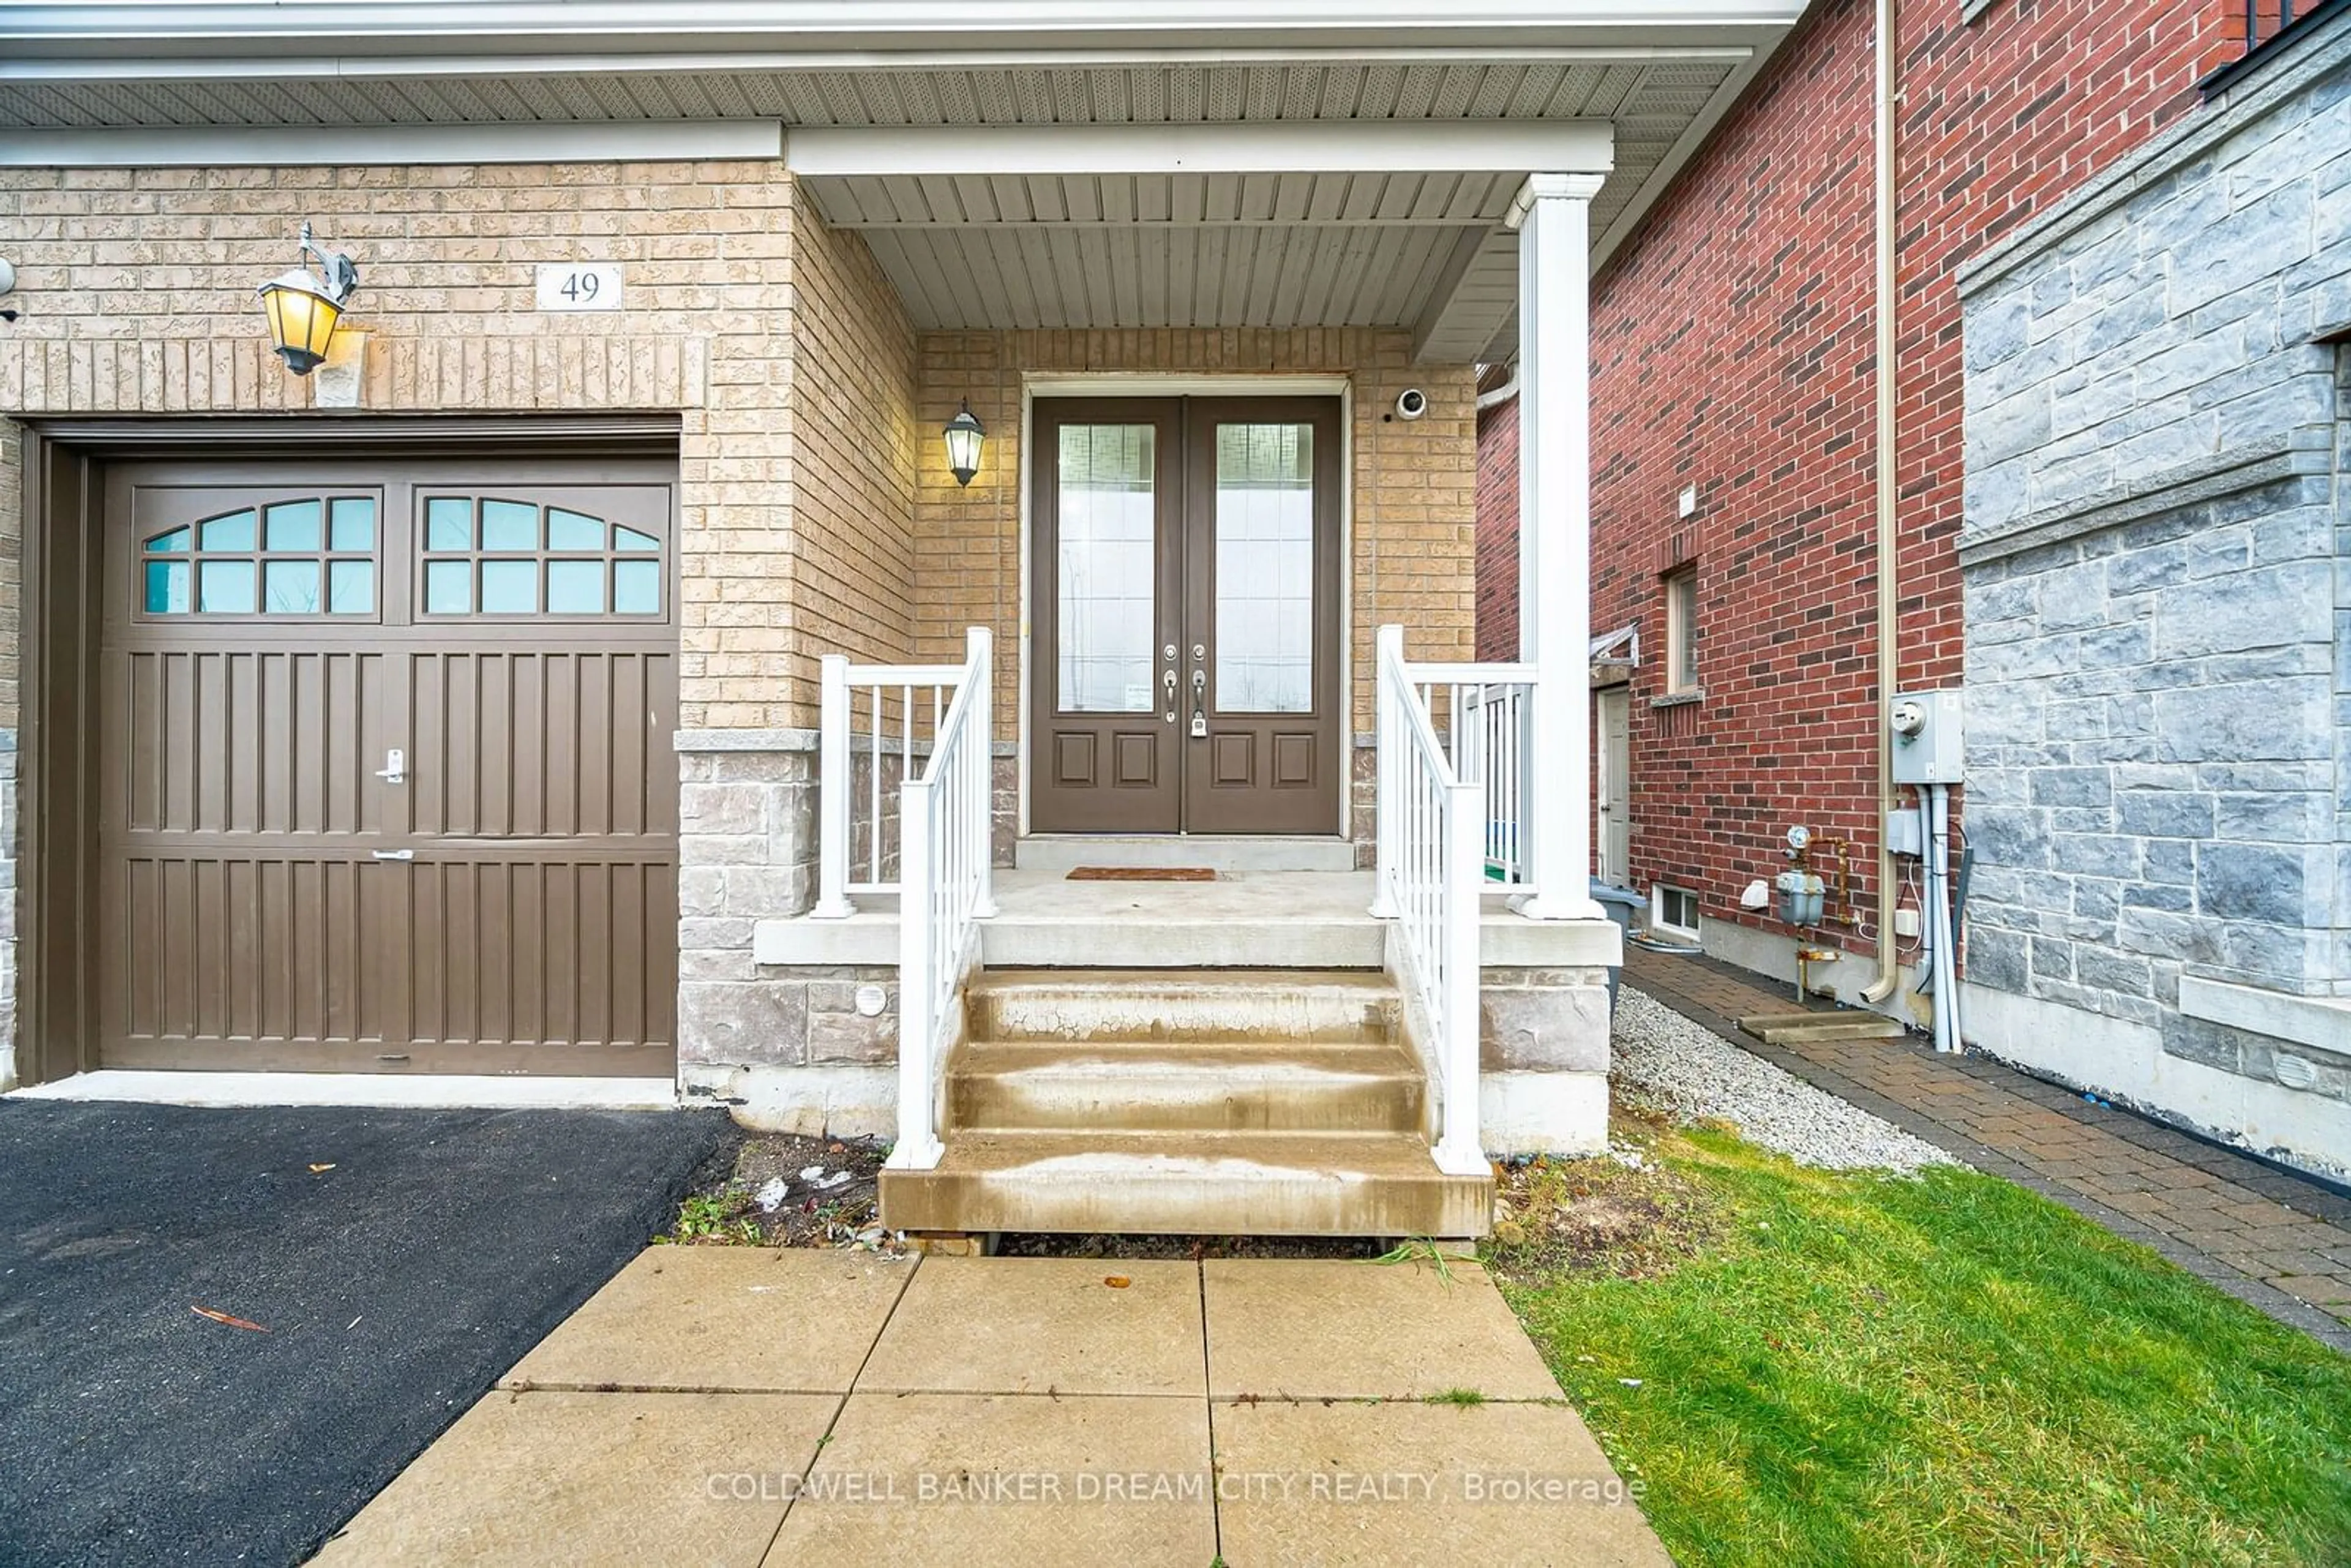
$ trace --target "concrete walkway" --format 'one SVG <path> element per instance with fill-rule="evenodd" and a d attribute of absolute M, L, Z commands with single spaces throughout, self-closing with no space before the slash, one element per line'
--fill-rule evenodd
<path fill-rule="evenodd" d="M 1739 1045 L 1982 1169 L 2027 1186 L 2125 1237 L 2142 1242 L 2225 1291 L 2340 1350 L 2351 1353 L 2351 1197 L 2311 1180 L 2025 1074 L 1982 1055 L 1938 1056 L 1923 1040 L 1816 1042 L 1770 1048 L 1737 1031 L 1737 1016 L 1789 1009 L 1789 989 L 1712 959 L 1660 955 L 1627 946 L 1625 981 Z"/>
<path fill-rule="evenodd" d="M 1668 1564 L 1667 1557 L 1493 1286 L 1475 1266 L 1326 1261 L 1123 1261 L 937 1257 L 896 1260 L 829 1251 L 653 1248 L 554 1333 L 329 1543 L 319 1563 L 720 1563 L 1189 1564 L 1364 1563 Z"/>

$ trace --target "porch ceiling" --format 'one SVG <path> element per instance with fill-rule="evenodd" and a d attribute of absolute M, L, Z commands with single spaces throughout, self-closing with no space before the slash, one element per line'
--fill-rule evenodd
<path fill-rule="evenodd" d="M 1427 357 L 1455 361 L 1479 358 L 1513 320 L 1516 238 L 1501 229 L 1521 173 L 1335 173 L 810 179 L 810 183 L 828 222 L 862 229 L 918 327 L 926 329 L 1115 327 L 1416 327 L 1447 290 L 1490 244 L 1507 287 L 1474 316 L 1456 311 L 1447 330 L 1426 345 Z"/>

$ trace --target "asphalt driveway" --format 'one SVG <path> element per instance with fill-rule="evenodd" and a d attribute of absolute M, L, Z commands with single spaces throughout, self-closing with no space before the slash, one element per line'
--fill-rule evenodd
<path fill-rule="evenodd" d="M 307 1557 L 532 1346 L 617 1271 L 667 1219 L 694 1171 L 729 1137 L 721 1113 L 210 1108 L 0 1101 L 0 1563 L 295 1563 Z M 261 1326 L 252 1330 L 198 1315 L 198 1306 Z"/>

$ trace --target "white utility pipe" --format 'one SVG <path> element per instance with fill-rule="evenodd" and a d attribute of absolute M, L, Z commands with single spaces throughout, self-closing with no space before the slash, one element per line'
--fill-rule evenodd
<path fill-rule="evenodd" d="M 1893 858 L 1886 844 L 1886 823 L 1896 808 L 1887 715 L 1897 680 L 1897 466 L 1896 232 L 1897 206 L 1896 0 L 1876 0 L 1875 31 L 1876 86 L 1875 338 L 1876 546 L 1876 645 L 1877 788 L 1877 980 L 1861 993 L 1870 1003 L 1886 1002 L 1900 986 L 1900 967 L 1893 918 L 1899 900 Z"/>
<path fill-rule="evenodd" d="M 1935 1046 L 1938 1052 L 1952 1052 L 1961 1049 L 1958 997 L 1957 958 L 1950 901 L 1949 810 L 1948 786 L 1937 784 L 1925 787 L 1927 799 L 1928 916 L 1933 929 L 1932 967 Z"/>

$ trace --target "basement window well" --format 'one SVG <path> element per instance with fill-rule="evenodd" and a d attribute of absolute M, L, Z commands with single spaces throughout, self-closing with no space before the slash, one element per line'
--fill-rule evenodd
<path fill-rule="evenodd" d="M 1660 883 L 1652 885 L 1650 925 L 1654 932 L 1696 944 L 1698 940 L 1699 906 L 1698 894 L 1689 890 Z"/>

